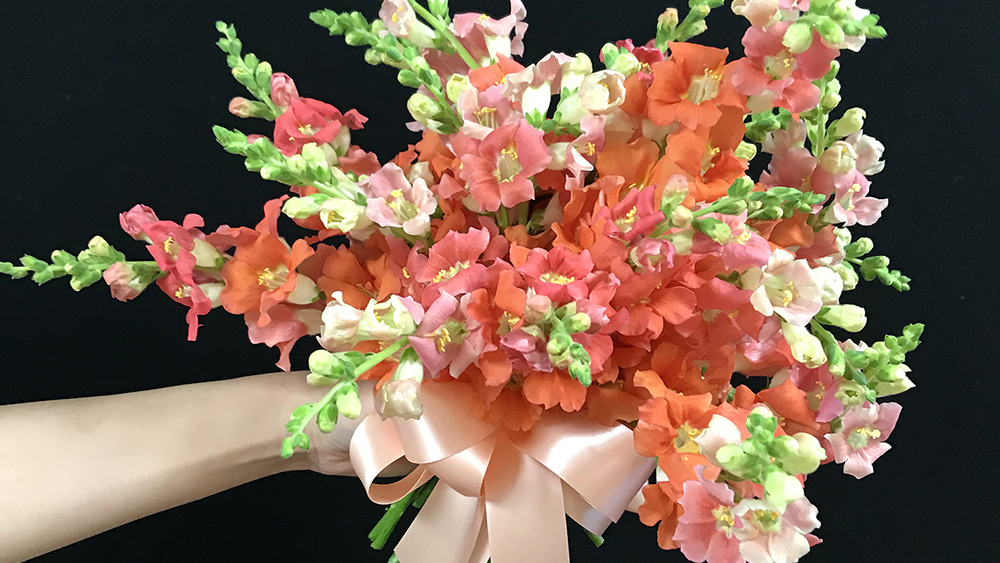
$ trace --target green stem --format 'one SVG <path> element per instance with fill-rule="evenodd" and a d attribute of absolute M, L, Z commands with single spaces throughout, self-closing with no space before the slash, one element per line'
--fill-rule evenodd
<path fill-rule="evenodd" d="M 441 19 L 435 16 L 415 0 L 407 0 L 414 10 L 447 39 L 456 50 L 465 63 L 472 69 L 480 68 L 480 66 L 453 33 L 447 27 Z"/>
<path fill-rule="evenodd" d="M 303 419 L 302 428 L 305 428 L 312 419 L 329 403 L 335 398 L 340 388 L 349 382 L 353 383 L 355 379 L 399 350 L 404 346 L 408 344 L 408 337 L 403 337 L 387 348 L 374 355 L 357 367 L 353 378 L 343 378 L 336 384 L 332 386 L 325 396 L 311 407 Z"/>
<path fill-rule="evenodd" d="M 731 199 L 728 195 L 714 202 L 708 206 L 692 213 L 692 219 L 695 219 L 713 212 L 731 203 Z"/>
<path fill-rule="evenodd" d="M 433 478 L 399 500 L 387 507 L 386 512 L 369 534 L 369 538 L 372 542 L 371 546 L 375 549 L 382 549 L 385 545 L 396 526 L 408 507 L 412 504 L 418 508 L 422 506 L 437 482 L 437 478 Z"/>

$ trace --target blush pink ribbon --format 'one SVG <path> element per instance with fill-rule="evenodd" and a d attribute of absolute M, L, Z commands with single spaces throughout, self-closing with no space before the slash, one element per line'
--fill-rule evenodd
<path fill-rule="evenodd" d="M 434 476 L 440 478 L 434 490 L 394 550 L 401 563 L 484 563 L 491 558 L 493 563 L 569 563 L 565 514 L 598 536 L 623 513 L 655 468 L 655 460 L 635 453 L 631 429 L 625 426 L 606 427 L 589 419 L 585 413 L 546 412 L 529 432 L 513 432 L 498 424 L 488 424 L 469 413 L 473 390 L 470 384 L 450 382 L 425 382 L 420 392 L 425 411 L 419 420 L 382 419 L 373 414 L 362 420 L 351 441 L 351 460 L 372 501 L 383 505 L 395 502 Z M 374 484 L 375 478 L 392 463 L 403 457 L 419 466 L 407 476 L 391 484 Z"/>

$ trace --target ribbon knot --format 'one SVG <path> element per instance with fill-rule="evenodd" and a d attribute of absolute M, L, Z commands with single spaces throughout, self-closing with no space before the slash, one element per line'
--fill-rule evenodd
<path fill-rule="evenodd" d="M 569 563 L 565 513 L 597 536 L 620 517 L 655 467 L 655 459 L 640 456 L 634 450 L 631 430 L 624 426 L 606 427 L 589 419 L 585 414 L 547 411 L 529 432 L 514 432 L 478 419 L 468 413 L 473 391 L 469 384 L 450 382 L 425 382 L 422 387 L 423 414 L 419 420 L 382 419 L 372 414 L 362 421 L 351 441 L 351 460 L 372 501 L 381 504 L 393 503 L 436 475 L 440 481 L 394 551 L 401 563 L 484 563 L 491 558 L 494 563 Z M 399 482 L 383 485 L 373 483 L 378 474 L 402 456 L 419 466 Z"/>

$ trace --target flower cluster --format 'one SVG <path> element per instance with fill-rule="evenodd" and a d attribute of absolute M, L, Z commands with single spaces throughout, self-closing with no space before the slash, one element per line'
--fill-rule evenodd
<path fill-rule="evenodd" d="M 339 414 L 358 416 L 357 379 L 377 379 L 376 409 L 384 417 L 419 418 L 422 381 L 461 381 L 474 387 L 473 414 L 516 431 L 529 431 L 547 410 L 580 411 L 606 425 L 631 424 L 638 453 L 658 459 L 658 481 L 644 489 L 640 518 L 658 529 L 659 546 L 711 563 L 795 562 L 816 543 L 817 511 L 803 496 L 804 477 L 832 460 L 858 479 L 872 472 L 899 415 L 900 405 L 879 400 L 910 388 L 904 355 L 918 345 L 921 324 L 873 345 L 839 340 L 831 330 L 861 331 L 866 311 L 841 299 L 865 277 L 905 291 L 910 281 L 847 229 L 876 222 L 888 201 L 870 196 L 871 176 L 882 170 L 882 145 L 862 131 L 865 113 L 854 107 L 833 118 L 840 100 L 839 54 L 884 34 L 875 17 L 848 0 L 735 0 L 731 10 L 749 20 L 742 57 L 686 41 L 704 30 L 704 17 L 722 1 L 698 0 L 683 21 L 672 8 L 659 17 L 656 38 L 638 47 L 630 38 L 603 46 L 599 59 L 553 52 L 527 65 L 513 59 L 523 51 L 525 9 L 519 0 L 501 20 L 477 13 L 448 16 L 446 3 L 385 0 L 374 22 L 357 13 L 316 12 L 312 20 L 367 50 L 365 60 L 397 68 L 400 83 L 417 89 L 407 105 L 421 140 L 385 163 L 350 141 L 367 118 L 300 94 L 295 81 L 243 51 L 232 26 L 218 25 L 233 74 L 258 100 L 233 99 L 232 114 L 275 121 L 267 136 L 215 128 L 220 143 L 263 177 L 291 185 L 291 193 L 266 203 L 260 225 L 204 232 L 202 219 L 191 214 L 180 224 L 161 220 L 145 205 L 121 215 L 123 229 L 147 243 L 159 274 L 122 259 L 105 265 L 103 276 L 118 299 L 132 299 L 152 281 L 188 308 L 189 338 L 196 337 L 199 316 L 218 306 L 245 317 L 250 341 L 280 348 L 279 367 L 289 369 L 289 351 L 300 338 L 313 335 L 321 348 L 310 357 L 310 383 L 333 387 L 325 400 L 294 412 L 284 454 L 309 444 L 301 428 L 314 418 L 328 431 Z M 283 214 L 316 234 L 290 242 L 279 234 L 278 218 Z M 771 155 L 759 180 L 747 176 L 751 160 Z M 18 276 L 41 268 L 35 262 L 5 270 Z"/>

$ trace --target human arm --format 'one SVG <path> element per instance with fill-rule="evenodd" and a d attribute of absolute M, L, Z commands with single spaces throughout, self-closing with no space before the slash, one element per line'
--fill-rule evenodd
<path fill-rule="evenodd" d="M 314 444 L 309 452 L 298 452 L 289 460 L 279 458 L 285 423 L 294 408 L 322 397 L 327 390 L 309 387 L 303 373 L 278 373 L 110 396 L 0 406 L 0 547 L 0 563 L 25 560 L 154 513 L 187 503 L 262 477 L 289 470 L 312 470 L 333 475 L 352 475 L 348 444 L 359 421 L 340 419 L 333 433 L 321 436 L 314 424 L 306 430 Z M 362 385 L 363 414 L 373 412 L 370 387 Z"/>

